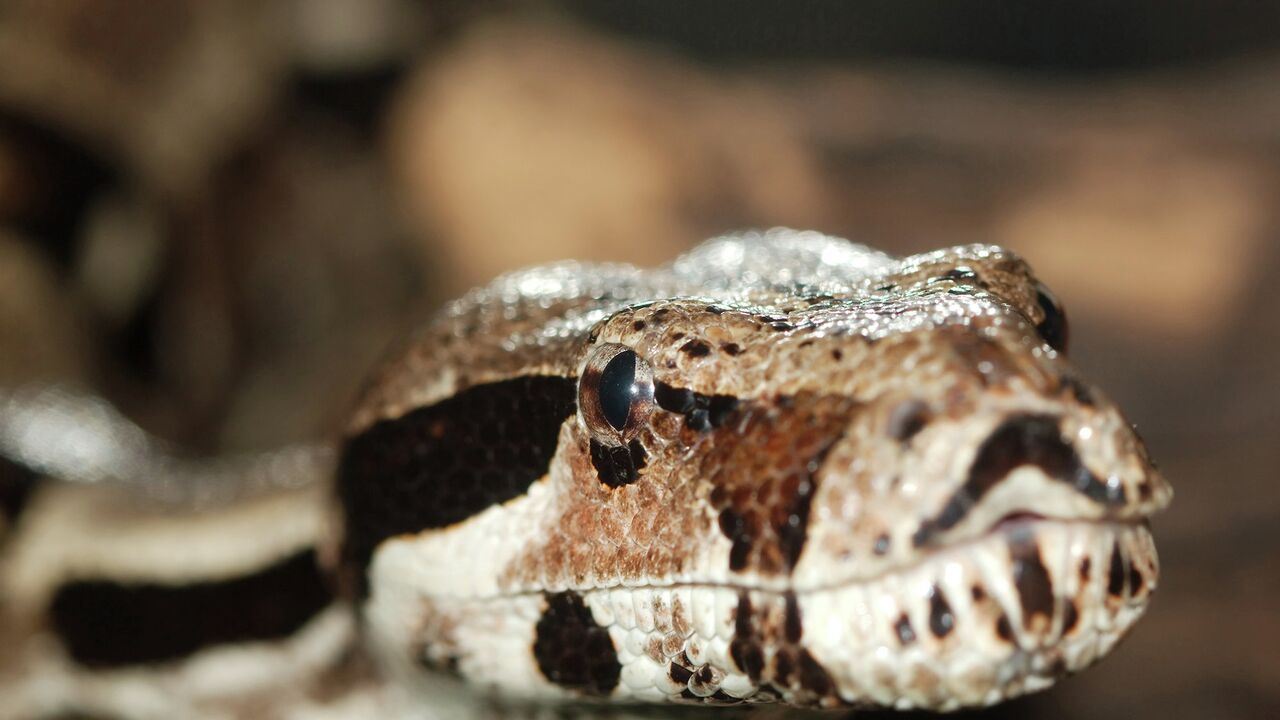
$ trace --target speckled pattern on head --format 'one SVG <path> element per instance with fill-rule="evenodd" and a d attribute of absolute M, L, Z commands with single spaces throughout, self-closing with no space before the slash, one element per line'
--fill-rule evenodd
<path fill-rule="evenodd" d="M 963 246 L 900 259 L 819 234 L 779 230 L 714 239 L 660 269 L 565 263 L 510 274 L 451 305 L 377 374 L 350 426 L 337 480 L 347 531 L 344 574 L 368 588 L 358 601 L 377 654 L 406 675 L 444 669 L 482 687 L 512 696 L 725 704 L 776 701 L 808 706 L 871 705 L 949 709 L 986 704 L 1040 688 L 1103 657 L 1144 611 L 1157 580 L 1157 559 L 1146 519 L 1172 497 L 1124 416 L 1066 361 L 1066 316 L 1020 258 L 996 246 Z M 410 417 L 426 418 L 389 448 L 367 439 Z M 445 410 L 464 396 L 480 422 L 455 422 Z M 442 523 L 438 502 L 464 495 L 470 500 Z M 502 469 L 507 460 L 523 468 L 518 484 Z"/>

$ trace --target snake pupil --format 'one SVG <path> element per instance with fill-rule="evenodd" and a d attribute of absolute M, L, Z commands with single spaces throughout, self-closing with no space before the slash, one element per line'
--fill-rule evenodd
<path fill-rule="evenodd" d="M 634 352 L 625 351 L 618 354 L 608 362 L 601 374 L 598 389 L 598 397 L 603 416 L 612 427 L 620 431 L 625 427 L 636 392 L 635 382 L 637 357 Z"/>

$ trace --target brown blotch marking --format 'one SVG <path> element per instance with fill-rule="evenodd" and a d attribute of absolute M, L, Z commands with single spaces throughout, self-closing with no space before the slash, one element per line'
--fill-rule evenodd
<path fill-rule="evenodd" d="M 1138 488 L 1140 500 L 1144 502 L 1151 500 L 1154 493 L 1154 487 L 1150 479 L 1145 477 L 1138 483 Z"/>
<path fill-rule="evenodd" d="M 794 656 L 794 649 L 790 647 L 779 648 L 774 658 L 774 668 L 773 673 L 776 680 L 785 685 L 790 686 L 792 678 L 797 666 L 797 660 Z"/>
<path fill-rule="evenodd" d="M 1062 635 L 1068 635 L 1076 626 L 1079 619 L 1079 613 L 1076 604 L 1073 599 L 1065 599 Z"/>
<path fill-rule="evenodd" d="M 703 341 L 694 339 L 696 340 L 690 340 L 680 347 L 680 351 L 692 357 L 703 357 L 709 355 L 712 349 L 709 344 Z"/>
<path fill-rule="evenodd" d="M 633 329 L 638 332 L 644 330 L 648 324 L 643 320 L 635 320 L 633 324 Z"/>
<path fill-rule="evenodd" d="M 735 635 L 729 646 L 730 656 L 739 669 L 746 673 L 753 682 L 758 682 L 764 667 L 764 656 L 760 641 L 753 628 L 752 615 L 752 606 L 747 592 L 743 591 L 739 595 L 739 601 L 735 617 Z"/>
<path fill-rule="evenodd" d="M 1027 375 L 1020 370 L 1018 363 L 1000 344 L 989 338 L 971 331 L 967 328 L 958 328 L 954 330 L 948 329 L 943 332 L 951 339 L 951 346 L 955 351 L 969 366 L 984 386 L 990 387 L 1006 385 L 1011 377 Z"/>
<path fill-rule="evenodd" d="M 1123 597 L 1125 589 L 1125 572 L 1123 558 L 1118 543 L 1113 546 L 1113 551 L 1111 555 L 1108 576 L 1108 585 L 1107 589 L 1109 594 L 1116 597 Z"/>
<path fill-rule="evenodd" d="M 645 648 L 645 653 L 649 658 L 660 664 L 665 658 L 663 650 L 663 640 L 659 637 L 651 637 L 648 641 Z"/>
<path fill-rule="evenodd" d="M 843 360 L 843 351 L 838 348 L 831 350 L 831 355 L 834 361 L 839 361 Z"/>
<path fill-rule="evenodd" d="M 717 512 L 721 530 L 732 543 L 730 568 L 735 571 L 753 569 L 766 574 L 787 574 L 794 568 L 805 546 L 810 505 L 818 484 L 817 475 L 830 448 L 839 440 L 857 406 L 853 401 L 839 397 L 802 394 L 767 408 L 748 407 L 740 411 L 735 427 L 713 434 L 711 448 L 702 458 L 704 474 L 713 485 L 709 500 Z"/>
<path fill-rule="evenodd" d="M 1081 560 L 1079 567 L 1079 573 L 1081 580 L 1086 582 L 1089 580 L 1091 568 L 1091 558 L 1086 557 Z"/>
<path fill-rule="evenodd" d="M 930 418 L 928 405 L 920 400 L 914 399 L 901 402 L 891 411 L 888 419 L 887 428 L 889 436 L 903 445 L 908 444 L 912 438 L 925 428 Z"/>
<path fill-rule="evenodd" d="M 980 602 L 986 597 L 986 592 L 980 585 L 974 585 L 971 589 L 971 594 L 972 598 L 975 603 Z"/>
<path fill-rule="evenodd" d="M 831 693 L 834 684 L 826 670 L 808 651 L 802 649 L 799 655 L 800 675 L 801 686 L 819 696 L 825 696 Z"/>
<path fill-rule="evenodd" d="M 916 640 L 916 635 L 909 618 L 904 611 L 899 617 L 895 623 L 895 630 L 900 643 L 904 646 L 912 644 Z"/>
<path fill-rule="evenodd" d="M 785 600 L 785 611 L 784 634 L 786 640 L 791 643 L 796 643 L 800 642 L 802 636 L 803 630 L 799 607 L 797 598 L 793 592 L 787 591 L 784 596 Z"/>
<path fill-rule="evenodd" d="M 731 356 L 738 356 L 742 351 L 742 347 L 736 343 L 729 342 L 721 344 L 721 350 Z"/>
<path fill-rule="evenodd" d="M 1013 635 L 1011 625 L 1007 615 L 1002 613 L 996 622 L 995 627 L 996 634 L 1000 639 L 1008 642 L 1012 640 Z"/>
<path fill-rule="evenodd" d="M 942 590 L 935 585 L 930 592 L 930 629 L 934 636 L 940 639 L 949 634 L 954 628 L 955 618 Z"/>
<path fill-rule="evenodd" d="M 1042 616 L 1047 621 L 1051 620 L 1054 608 L 1054 598 L 1052 581 L 1042 561 L 1039 546 L 1032 537 L 1015 537 L 1010 544 L 1010 552 L 1013 563 L 1013 577 L 1024 616 L 1024 625 L 1030 628 L 1036 615 Z"/>

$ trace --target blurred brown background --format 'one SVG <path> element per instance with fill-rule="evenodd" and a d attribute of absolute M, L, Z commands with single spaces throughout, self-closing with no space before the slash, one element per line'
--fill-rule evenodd
<path fill-rule="evenodd" d="M 64 380 L 102 391 L 159 434 L 207 451 L 264 447 L 333 431 L 370 361 L 441 301 L 508 268 L 565 257 L 660 263 L 703 237 L 739 227 L 785 225 L 823 230 L 900 253 L 971 242 L 1001 242 L 1027 256 L 1072 312 L 1074 358 L 1138 423 L 1179 495 L 1155 526 L 1166 570 L 1151 613 L 1121 649 L 1096 669 L 1045 693 L 974 716 L 1010 718 L 1280 718 L 1280 362 L 1280 296 L 1267 284 L 1280 273 L 1280 4 L 1202 0 L 1062 3 L 688 3 L 467 3 L 460 0 L 225 0 L 0 0 L 0 383 Z"/>

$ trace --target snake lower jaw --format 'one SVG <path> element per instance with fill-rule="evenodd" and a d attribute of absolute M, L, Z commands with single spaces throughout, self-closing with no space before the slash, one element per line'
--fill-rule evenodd
<path fill-rule="evenodd" d="M 1050 686 L 1061 677 L 1082 670 L 1105 656 L 1144 612 L 1158 579 L 1158 559 L 1146 522 L 1071 521 L 1021 514 L 1004 518 L 987 533 L 961 546 L 933 552 L 918 564 L 877 578 L 800 594 L 800 607 L 807 621 L 804 644 L 832 678 L 840 701 L 906 708 L 951 709 L 989 704 Z"/>

